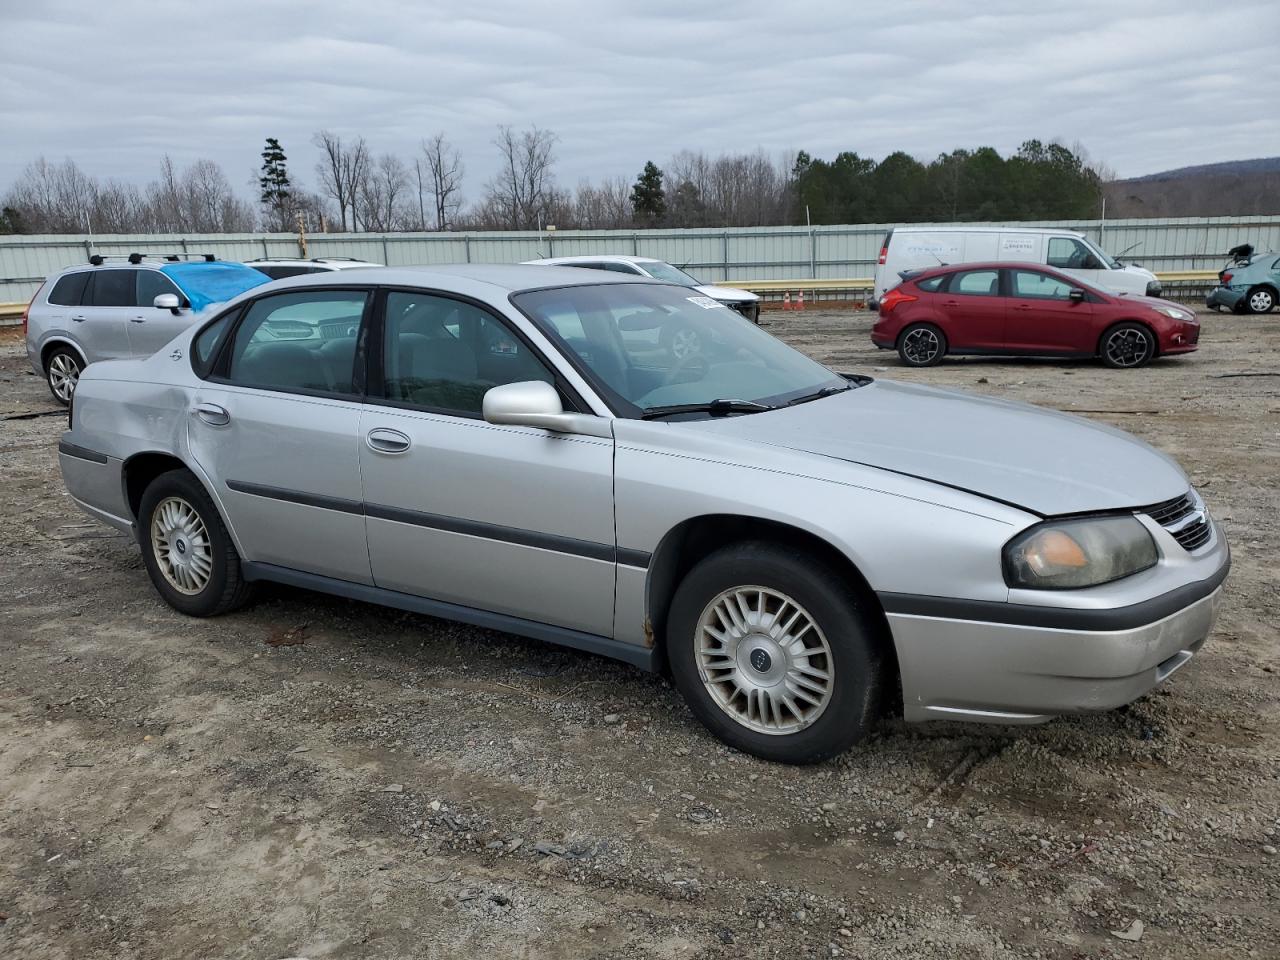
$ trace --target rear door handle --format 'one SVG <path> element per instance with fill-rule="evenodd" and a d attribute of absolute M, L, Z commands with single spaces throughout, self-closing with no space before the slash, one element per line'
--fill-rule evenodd
<path fill-rule="evenodd" d="M 75 322 L 83 322 L 88 318 L 83 315 L 77 315 L 70 318 Z"/>
<path fill-rule="evenodd" d="M 366 434 L 366 443 L 370 449 L 378 453 L 391 454 L 400 454 L 408 451 L 411 446 L 411 438 L 400 431 L 388 428 L 374 428 Z"/>
<path fill-rule="evenodd" d="M 195 407 L 194 412 L 200 419 L 211 425 L 220 426 L 229 424 L 231 418 L 229 412 L 224 408 L 216 404 L 208 403 L 200 403 Z"/>
<path fill-rule="evenodd" d="M 959 302 L 954 299 L 944 301 L 944 306 L 958 306 Z"/>
<path fill-rule="evenodd" d="M 141 324 L 146 322 L 145 318 L 140 316 L 132 317 L 130 322 L 135 323 Z"/>

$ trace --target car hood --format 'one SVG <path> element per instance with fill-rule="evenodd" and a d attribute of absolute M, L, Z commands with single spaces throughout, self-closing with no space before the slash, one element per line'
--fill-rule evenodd
<path fill-rule="evenodd" d="M 1175 461 L 1129 434 L 1103 424 L 1027 404 L 891 381 L 874 381 L 868 385 L 829 397 L 765 413 L 695 422 L 719 434 L 876 467 L 961 489 L 1047 516 L 1144 506 L 1181 496 L 1191 484 Z"/>
<path fill-rule="evenodd" d="M 751 302 L 759 299 L 757 295 L 743 289 L 707 284 L 694 287 L 701 293 L 723 302 Z"/>
<path fill-rule="evenodd" d="M 1155 274 L 1151 271 L 1134 263 L 1126 263 L 1120 268 L 1124 271 L 1141 277 L 1149 281 L 1156 280 Z"/>

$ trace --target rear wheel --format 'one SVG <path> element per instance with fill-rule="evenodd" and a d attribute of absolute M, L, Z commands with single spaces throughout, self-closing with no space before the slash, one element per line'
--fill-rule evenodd
<path fill-rule="evenodd" d="M 936 325 L 925 323 L 909 324 L 898 337 L 897 349 L 902 362 L 908 366 L 919 367 L 933 366 L 941 362 L 947 351 L 947 342 L 945 334 Z"/>
<path fill-rule="evenodd" d="M 666 631 L 667 653 L 676 685 L 697 717 L 726 744 L 768 760 L 796 764 L 815 763 L 844 751 L 866 735 L 878 710 L 882 671 L 873 625 L 844 579 L 803 553 L 767 543 L 751 542 L 725 547 L 701 561 L 682 581 L 673 599 Z"/>
<path fill-rule="evenodd" d="M 252 585 L 243 580 L 239 556 L 212 500 L 197 479 L 188 470 L 180 469 L 161 474 L 144 490 L 138 513 L 139 538 L 145 566 L 156 589 L 170 606 L 186 615 L 206 617 L 228 612 L 243 604 L 250 596 Z"/>
<path fill-rule="evenodd" d="M 1143 366 L 1155 357 L 1156 349 L 1156 339 L 1148 328 L 1136 322 L 1127 322 L 1115 325 L 1103 334 L 1100 347 L 1100 355 L 1105 365 L 1114 368 L 1135 368 Z"/>
<path fill-rule="evenodd" d="M 45 367 L 47 383 L 54 398 L 64 405 L 69 404 L 84 366 L 77 354 L 69 348 L 60 346 L 53 349 L 46 360 Z"/>
<path fill-rule="evenodd" d="M 1248 291 L 1245 298 L 1249 313 L 1262 314 L 1270 313 L 1276 305 L 1276 292 L 1267 286 L 1256 286 Z"/>

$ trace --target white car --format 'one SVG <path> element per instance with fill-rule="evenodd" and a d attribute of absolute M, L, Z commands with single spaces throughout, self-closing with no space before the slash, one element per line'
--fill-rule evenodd
<path fill-rule="evenodd" d="M 381 266 L 381 264 L 343 257 L 305 259 L 299 258 L 260 258 L 243 262 L 267 275 L 275 280 L 317 273 Z"/>
<path fill-rule="evenodd" d="M 691 288 L 734 310 L 753 322 L 758 322 L 760 299 L 757 295 L 742 289 L 703 283 L 682 270 L 664 261 L 653 258 L 622 255 L 606 255 L 602 256 L 570 256 L 526 261 L 527 264 L 569 266 L 612 271 L 629 275 L 647 277 Z"/>
<path fill-rule="evenodd" d="M 1040 264 L 1060 270 L 1090 285 L 1111 293 L 1159 297 L 1162 291 L 1160 282 L 1152 272 L 1135 264 L 1124 264 L 1104 251 L 1083 234 L 1071 230 L 1015 227 L 960 227 L 910 226 L 892 228 L 886 236 L 879 255 L 870 307 L 874 310 L 885 293 L 901 282 L 903 272 L 958 264 L 1000 261 Z"/>

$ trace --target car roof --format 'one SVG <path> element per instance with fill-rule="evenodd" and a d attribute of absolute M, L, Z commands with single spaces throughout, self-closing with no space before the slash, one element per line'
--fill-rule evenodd
<path fill-rule="evenodd" d="M 337 269 L 352 269 L 368 267 L 380 267 L 381 265 L 374 262 L 341 257 L 335 258 L 304 258 L 270 257 L 241 261 L 249 266 L 267 265 L 272 266 L 297 266 L 320 265 L 331 267 Z"/>
<path fill-rule="evenodd" d="M 453 264 L 449 265 L 402 267 L 372 267 L 345 271 L 341 282 L 360 281 L 389 286 L 430 287 L 447 278 L 478 282 L 510 292 L 580 285 L 597 285 L 607 283 L 655 283 L 650 278 L 627 274 L 587 271 L 569 266 L 561 268 L 524 264 Z M 324 286 L 336 283 L 332 276 L 323 272 L 275 281 L 271 289 L 281 290 L 298 286 Z"/>
<path fill-rule="evenodd" d="M 547 258 L 524 262 L 528 264 L 547 265 L 568 265 L 585 262 L 621 262 L 637 264 L 665 262 L 655 258 L 630 255 L 603 254 L 601 255 L 581 255 Z"/>
<path fill-rule="evenodd" d="M 101 264 L 82 263 L 70 265 L 57 272 L 58 276 L 67 273 L 113 269 L 139 269 L 160 270 L 180 264 L 188 266 L 210 267 L 231 264 L 242 266 L 242 262 L 234 260 L 219 260 L 207 261 L 203 259 L 180 260 L 144 259 L 136 263 L 131 263 L 126 260 L 114 260 L 106 260 Z"/>
<path fill-rule="evenodd" d="M 1007 269 L 1022 269 L 1050 274 L 1073 284 L 1112 296 L 1106 291 L 1072 276 L 1064 270 L 1032 261 L 975 261 L 939 265 L 914 271 L 909 280 L 916 281 L 947 273 Z"/>
<path fill-rule="evenodd" d="M 920 226 L 912 225 L 893 228 L 892 232 L 895 236 L 901 233 L 1012 233 L 1046 235 L 1069 235 L 1082 238 L 1086 235 L 1079 231 L 1071 228 L 1056 228 L 1005 226 Z"/>

